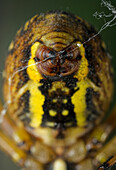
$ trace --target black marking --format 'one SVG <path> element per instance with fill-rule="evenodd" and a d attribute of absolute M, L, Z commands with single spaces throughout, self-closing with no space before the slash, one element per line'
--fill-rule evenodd
<path fill-rule="evenodd" d="M 22 100 L 25 104 L 24 105 L 25 107 L 23 109 L 24 112 L 29 112 L 29 105 L 30 91 L 28 89 L 21 97 L 20 99 L 22 103 Z"/>
<path fill-rule="evenodd" d="M 18 72 L 20 79 L 17 86 L 17 89 L 20 89 L 29 79 L 29 77 L 26 70 L 27 70 L 28 62 L 30 58 L 29 59 L 30 54 L 30 50 L 31 46 L 26 47 L 28 48 L 24 48 L 24 50 L 22 50 L 23 55 L 23 59 L 22 57 L 19 62 L 23 63 L 22 64 L 21 68 L 18 68 L 19 72 Z"/>
<path fill-rule="evenodd" d="M 67 162 L 67 170 L 76 170 L 77 169 L 75 164 L 70 162 Z"/>
<path fill-rule="evenodd" d="M 75 114 L 73 110 L 74 110 L 74 106 L 71 103 L 71 99 L 69 98 L 68 100 L 65 94 L 63 94 L 63 92 L 59 90 L 58 90 L 56 91 L 52 94 L 51 98 L 46 99 L 43 107 L 45 115 L 44 113 L 43 118 L 42 125 L 43 127 L 46 123 L 47 122 L 55 122 L 55 124 L 54 128 L 59 129 L 66 129 L 64 128 L 68 125 L 66 124 L 71 122 L 71 126 L 76 126 L 76 121 Z M 50 116 L 49 113 L 50 110 L 53 110 L 57 112 L 57 115 L 53 117 Z M 70 113 L 66 116 L 63 116 L 62 113 L 63 110 L 68 110 L 69 112 Z M 68 101 L 65 105 L 63 102 L 64 98 L 65 100 L 64 95 Z M 53 99 L 57 99 L 57 103 L 54 104 L 52 101 Z"/>
<path fill-rule="evenodd" d="M 48 91 L 51 87 L 52 85 L 52 81 L 48 79 L 42 79 L 41 78 L 40 83 L 43 85 L 38 87 L 39 89 L 46 98 L 48 95 Z"/>
<path fill-rule="evenodd" d="M 65 77 L 64 76 L 63 80 L 66 84 L 66 88 L 67 87 L 71 90 L 73 90 L 73 94 L 75 90 L 74 89 L 76 86 L 76 84 L 78 80 L 76 78 L 72 78 L 73 75 Z M 72 95 L 72 94 L 71 93 L 71 95 Z"/>
<path fill-rule="evenodd" d="M 25 59 L 29 60 L 30 55 L 31 51 L 31 45 L 28 45 L 27 47 L 22 50 L 23 55 L 23 59 L 21 60 L 25 60 Z"/>
<path fill-rule="evenodd" d="M 89 115 L 87 117 L 87 121 L 94 121 L 96 119 L 98 119 L 96 118 L 100 115 L 99 114 L 97 110 L 96 107 L 93 102 L 93 96 L 94 92 L 92 88 L 87 88 L 86 99 L 87 109 L 89 113 Z"/>
<path fill-rule="evenodd" d="M 80 55 L 79 54 L 76 58 L 77 60 L 81 60 L 82 56 Z"/>
<path fill-rule="evenodd" d="M 25 86 L 25 82 L 26 84 L 29 79 L 29 77 L 26 71 L 26 69 L 25 69 L 20 72 L 19 73 L 20 79 L 17 85 L 17 90 L 20 89 L 24 84 Z"/>
<path fill-rule="evenodd" d="M 46 170 L 53 170 L 53 163 L 55 162 L 51 162 L 51 163 L 46 164 L 44 168 Z"/>
<path fill-rule="evenodd" d="M 52 83 L 53 81 L 46 79 L 41 80 L 41 81 L 43 84 L 43 85 L 39 87 L 39 89 L 45 97 L 45 101 L 43 107 L 44 113 L 41 126 L 48 126 L 47 123 L 48 122 L 52 122 L 54 123 L 54 127 L 52 128 L 60 129 L 64 129 L 70 127 L 77 126 L 76 119 L 74 111 L 74 106 L 71 102 L 71 97 L 75 92 L 76 90 L 73 89 L 77 86 L 76 85 L 77 79 L 73 78 L 68 78 L 64 77 L 60 80 L 62 84 L 62 80 L 63 81 L 66 83 L 66 87 L 68 87 L 70 92 L 71 93 L 67 94 L 60 89 L 60 88 L 55 91 L 52 91 L 50 95 L 48 92 L 48 90 L 51 89 Z M 49 115 L 49 111 L 52 110 L 53 110 L 57 112 L 57 115 L 53 117 Z M 63 110 L 66 110 L 70 113 L 66 116 L 63 116 L 62 114 Z M 65 99 L 67 100 L 67 103 L 63 103 L 64 98 Z M 56 99 L 57 101 L 55 104 L 53 101 L 53 99 Z M 78 88 L 77 90 L 79 90 Z"/>
<path fill-rule="evenodd" d="M 93 83 L 95 83 L 96 86 L 101 87 L 102 83 L 101 80 L 100 80 L 98 75 L 97 74 L 98 71 L 100 71 L 100 67 L 96 60 L 96 58 L 97 57 L 93 56 L 93 47 L 89 44 L 90 45 L 86 45 L 88 44 L 84 45 L 85 49 L 85 57 L 87 58 L 89 66 L 88 65 L 89 70 L 88 77 Z"/>
<path fill-rule="evenodd" d="M 65 135 L 63 133 L 62 129 L 63 128 L 59 129 L 58 134 L 56 137 L 58 139 L 64 139 Z"/>
<path fill-rule="evenodd" d="M 89 72 L 88 76 L 92 82 L 94 82 L 96 86 L 101 87 L 102 83 L 98 75 L 97 74 L 96 69 L 95 71 L 95 67 L 92 63 L 90 64 L 89 65 Z M 95 62 L 94 63 L 95 65 Z"/>
<path fill-rule="evenodd" d="M 30 113 L 29 106 L 29 102 L 30 94 L 29 90 L 25 92 L 20 98 L 19 103 L 19 107 L 22 107 L 22 109 L 21 113 L 18 114 L 19 120 L 20 118 L 23 122 L 24 121 L 25 124 L 29 124 L 30 120 L 28 113 L 29 114 Z"/>

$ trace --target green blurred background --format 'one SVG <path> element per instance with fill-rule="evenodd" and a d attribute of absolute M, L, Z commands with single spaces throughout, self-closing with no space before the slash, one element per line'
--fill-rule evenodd
<path fill-rule="evenodd" d="M 94 25 L 97 30 L 99 30 L 104 23 L 104 19 L 97 20 L 97 19 L 93 17 L 93 14 L 97 11 L 99 12 L 103 11 L 107 13 L 108 15 L 109 11 L 105 7 L 101 7 L 101 0 L 49 0 L 0 0 L 0 95 L 2 98 L 2 71 L 4 67 L 4 62 L 7 55 L 7 50 L 10 42 L 13 38 L 14 37 L 16 32 L 20 27 L 22 25 L 26 22 L 25 21 L 29 19 L 36 14 L 45 12 L 49 10 L 54 10 L 58 9 L 70 12 L 80 16 L 93 25 Z M 116 49 L 115 51 L 116 45 L 116 26 L 114 26 L 104 30 L 101 34 L 105 42 L 110 53 L 111 53 L 113 66 L 114 66 L 114 70 L 116 71 Z M 15 165 L 7 156 L 0 152 L 0 170 L 19 170 L 20 168 Z M 116 89 L 114 93 L 113 103 L 111 107 L 111 110 L 114 104 L 114 101 L 116 101 Z M 112 6 L 113 4 L 116 8 L 116 0 L 111 0 Z M 114 82 L 116 82 L 116 81 L 116 77 L 114 73 Z M 112 17 L 108 19 L 110 20 Z M 116 18 L 115 21 L 116 23 Z"/>

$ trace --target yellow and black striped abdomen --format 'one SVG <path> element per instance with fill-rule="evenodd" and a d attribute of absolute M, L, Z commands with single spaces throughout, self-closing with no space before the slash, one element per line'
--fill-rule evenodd
<path fill-rule="evenodd" d="M 41 126 L 46 126 L 54 128 L 83 127 L 91 126 L 100 121 L 108 107 L 112 96 L 112 72 L 108 55 L 103 43 L 99 36 L 89 39 L 91 37 L 96 34 L 96 32 L 91 25 L 88 24 L 80 18 L 64 12 L 58 11 L 56 12 L 52 12 L 38 16 L 38 15 L 27 22 L 23 28 L 19 30 L 14 41 L 11 44 L 9 48 L 9 54 L 6 62 L 5 71 L 5 82 L 4 87 L 5 99 L 8 104 L 9 109 L 9 113 L 27 126 L 31 126 L 33 128 L 37 128 Z"/>

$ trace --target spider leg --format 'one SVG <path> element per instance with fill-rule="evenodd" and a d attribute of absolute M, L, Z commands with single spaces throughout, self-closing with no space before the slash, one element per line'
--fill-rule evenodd
<path fill-rule="evenodd" d="M 43 167 L 41 163 L 40 163 L 35 159 L 28 153 L 32 144 L 33 144 L 31 139 L 30 138 L 28 133 L 24 130 L 20 124 L 16 126 L 14 122 L 9 118 L 8 114 L 6 114 L 3 119 L 3 120 L 0 124 L 0 150 L 1 150 L 11 157 L 11 159 L 15 162 L 20 166 L 25 168 L 26 170 L 30 169 L 29 170 L 35 169 L 33 170 L 43 170 Z M 0 102 L 0 111 L 2 110 L 2 106 Z"/>
<path fill-rule="evenodd" d="M 115 164 L 116 164 L 116 156 L 115 156 L 111 158 L 112 155 L 116 155 L 116 146 L 115 148 L 116 144 L 116 136 L 114 136 L 100 151 L 96 154 L 95 158 L 95 162 L 102 163 L 103 165 L 99 167 L 105 170 L 111 167 Z M 100 168 L 99 170 L 101 170 Z M 112 159 L 109 159 L 110 158 Z"/>
<path fill-rule="evenodd" d="M 95 157 L 95 162 L 98 162 L 99 165 L 99 163 L 102 164 L 98 169 L 99 170 L 107 170 L 116 164 L 116 146 L 115 148 L 116 144 L 116 135 L 115 135 L 103 146 L 105 147 L 103 147 L 99 150 L 98 151 Z M 102 142 L 105 142 L 108 136 L 108 135 L 109 134 L 114 130 L 116 129 L 116 105 L 112 113 L 108 119 L 106 123 L 106 132 L 108 127 L 109 129 L 109 133 L 107 133 L 107 135 L 104 136 L 106 136 L 104 141 Z"/>
<path fill-rule="evenodd" d="M 98 170 L 107 170 L 112 167 L 115 166 L 116 166 L 116 156 L 114 156 L 109 159 L 98 168 Z"/>
<path fill-rule="evenodd" d="M 94 129 L 93 130 L 90 134 L 89 139 L 88 137 L 84 140 L 86 140 L 86 147 L 88 151 L 88 156 L 94 158 L 92 162 L 95 168 L 96 167 L 100 166 L 101 163 L 103 165 L 99 168 L 102 168 L 102 169 L 99 170 L 102 170 L 104 165 L 104 169 L 106 165 L 113 166 L 111 165 L 115 164 L 116 157 L 114 157 L 107 162 L 106 162 L 107 161 L 110 156 L 110 159 L 112 155 L 116 155 L 116 147 L 113 146 L 116 146 L 116 136 L 115 136 L 108 142 L 106 142 L 109 136 L 116 128 L 116 105 L 115 107 L 107 120 L 103 123 L 103 122 Z M 105 162 L 107 163 L 103 164 L 103 162 Z"/>
<path fill-rule="evenodd" d="M 16 162 L 20 165 L 23 166 L 26 158 L 26 154 L 19 148 L 16 146 L 14 141 L 9 138 L 1 131 L 0 132 L 0 149 L 6 153 Z"/>
<path fill-rule="evenodd" d="M 94 129 L 93 130 L 90 134 L 89 137 L 87 135 L 86 142 L 86 147 L 89 153 L 92 152 L 94 152 L 101 148 L 104 144 L 109 136 L 113 131 L 114 130 L 116 129 L 116 105 L 109 117 L 105 122 L 103 122 Z"/>
<path fill-rule="evenodd" d="M 30 147 L 32 144 L 32 140 L 29 135 L 25 130 L 21 123 L 20 124 L 17 120 L 16 123 L 15 125 L 15 123 L 10 117 L 7 113 L 6 113 L 3 118 L 2 122 L 0 124 L 0 129 L 1 133 L 5 134 L 7 136 L 15 142 L 17 143 L 15 144 L 21 148 L 19 149 L 22 149 L 26 151 L 28 151 Z M 0 103 L 0 113 L 2 109 L 2 106 Z"/>

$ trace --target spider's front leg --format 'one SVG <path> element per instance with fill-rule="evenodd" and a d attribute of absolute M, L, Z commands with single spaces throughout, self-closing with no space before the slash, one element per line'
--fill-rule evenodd
<path fill-rule="evenodd" d="M 106 162 L 101 166 L 99 167 L 101 168 L 103 168 L 98 170 L 102 170 L 102 169 L 104 170 L 108 169 L 107 170 L 111 167 L 116 164 L 116 135 L 115 135 L 107 142 L 106 143 L 102 149 L 100 149 L 96 155 L 95 159 L 99 162 L 101 163 Z M 114 129 L 115 131 L 116 127 L 116 105 L 111 115 L 107 121 L 107 126 L 111 126 L 112 129 L 110 133 L 113 132 Z"/>
<path fill-rule="evenodd" d="M 112 157 L 109 159 L 103 164 L 97 169 L 99 170 L 109 170 L 109 168 L 116 166 L 116 156 Z"/>
<path fill-rule="evenodd" d="M 15 162 L 22 167 L 26 168 L 26 170 L 28 169 L 43 170 L 41 163 L 40 163 L 34 159 L 33 158 L 29 153 L 30 147 L 31 147 L 33 143 L 29 135 L 21 126 L 21 125 L 16 126 L 16 124 L 11 120 L 7 114 L 6 114 L 3 119 L 3 120 L 0 125 L 0 149 L 11 157 L 13 160 Z M 2 106 L 0 102 L 0 113 L 2 110 Z"/>
<path fill-rule="evenodd" d="M 109 117 L 106 122 L 100 125 L 96 128 L 93 131 L 90 136 L 88 140 L 87 138 L 87 146 L 88 150 L 91 155 L 94 155 L 93 165 L 98 166 L 101 164 L 99 170 L 107 169 L 115 164 L 116 164 L 116 147 L 116 136 L 114 135 L 111 140 L 110 139 L 107 143 L 108 136 L 116 129 L 116 107 L 115 107 L 112 113 Z M 105 142 L 105 146 L 104 144 Z M 110 158 L 112 159 L 109 159 Z"/>
<path fill-rule="evenodd" d="M 100 151 L 97 152 L 99 153 L 97 153 L 95 158 L 98 162 L 103 163 L 98 169 L 99 170 L 109 170 L 109 168 L 110 168 L 115 165 L 116 165 L 116 156 L 113 155 L 116 155 L 116 146 L 115 148 L 116 144 L 116 136 L 114 136 Z"/>

